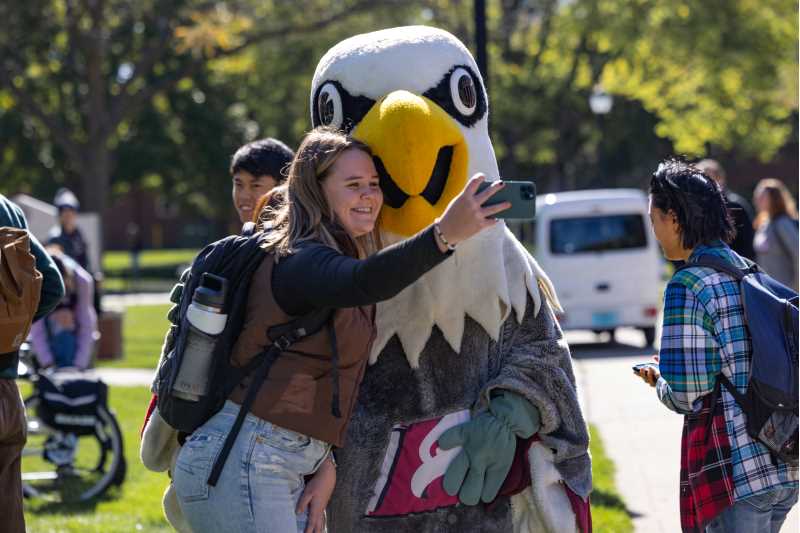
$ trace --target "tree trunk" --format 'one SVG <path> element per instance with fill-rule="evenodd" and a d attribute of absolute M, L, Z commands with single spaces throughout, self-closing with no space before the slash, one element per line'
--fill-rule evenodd
<path fill-rule="evenodd" d="M 81 168 L 80 184 L 81 183 L 80 199 L 82 211 L 95 212 L 102 216 L 109 196 L 111 173 L 111 151 L 103 144 L 96 146 L 85 146 L 84 151 L 84 163 Z"/>

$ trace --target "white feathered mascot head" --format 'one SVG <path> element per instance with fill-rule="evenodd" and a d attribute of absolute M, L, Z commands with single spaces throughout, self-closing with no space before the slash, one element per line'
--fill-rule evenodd
<path fill-rule="evenodd" d="M 485 86 L 472 55 L 456 37 L 442 30 L 422 25 L 389 29 L 351 37 L 332 47 L 320 61 L 315 71 L 311 91 L 311 109 L 313 126 L 329 126 L 348 132 L 371 147 L 385 197 L 380 222 L 385 242 L 393 242 L 413 234 L 431 224 L 464 187 L 469 176 L 481 172 L 490 180 L 499 179 L 498 167 L 488 131 L 488 102 Z M 397 334 L 410 363 L 414 368 L 435 324 L 453 349 L 459 353 L 466 314 L 476 321 L 496 341 L 502 324 L 512 309 L 521 321 L 529 293 L 538 312 L 540 305 L 539 286 L 554 307 L 560 308 L 550 282 L 527 251 L 501 223 L 457 246 L 454 259 L 444 262 L 392 300 L 378 305 L 376 322 L 378 335 L 373 348 L 372 363 L 392 336 Z"/>

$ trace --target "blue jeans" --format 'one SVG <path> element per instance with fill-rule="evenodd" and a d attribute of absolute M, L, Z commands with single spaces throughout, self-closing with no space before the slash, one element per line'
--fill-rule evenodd
<path fill-rule="evenodd" d="M 798 488 L 796 484 L 794 488 L 781 488 L 754 496 L 738 501 L 724 511 L 709 523 L 706 528 L 706 533 L 778 533 L 791 507 L 798 502 Z"/>
<path fill-rule="evenodd" d="M 295 508 L 305 486 L 304 476 L 314 473 L 330 451 L 330 446 L 323 442 L 274 425 L 251 414 L 247 415 L 215 487 L 207 485 L 208 476 L 238 413 L 239 406 L 227 401 L 224 408 L 191 435 L 180 451 L 173 474 L 173 482 L 180 506 L 194 533 L 238 532 L 243 533 L 303 533 L 307 520 L 307 512 L 301 515 L 295 514 Z"/>

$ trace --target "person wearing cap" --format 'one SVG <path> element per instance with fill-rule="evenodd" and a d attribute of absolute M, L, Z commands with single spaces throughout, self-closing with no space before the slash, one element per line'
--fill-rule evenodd
<path fill-rule="evenodd" d="M 59 224 L 51 229 L 48 234 L 47 245 L 56 245 L 60 247 L 63 253 L 71 257 L 83 268 L 90 272 L 88 246 L 77 224 L 77 215 L 80 205 L 78 200 L 74 193 L 66 188 L 61 188 L 56 193 L 54 203 L 58 210 Z"/>

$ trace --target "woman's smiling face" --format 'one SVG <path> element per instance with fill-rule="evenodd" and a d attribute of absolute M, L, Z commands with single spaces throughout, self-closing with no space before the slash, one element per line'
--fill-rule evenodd
<path fill-rule="evenodd" d="M 368 234 L 374 229 L 383 201 L 383 195 L 379 185 L 379 178 L 371 156 L 359 149 L 350 148 L 343 151 L 332 165 L 322 184 L 322 189 L 329 206 L 333 211 L 337 221 L 352 238 Z"/>

